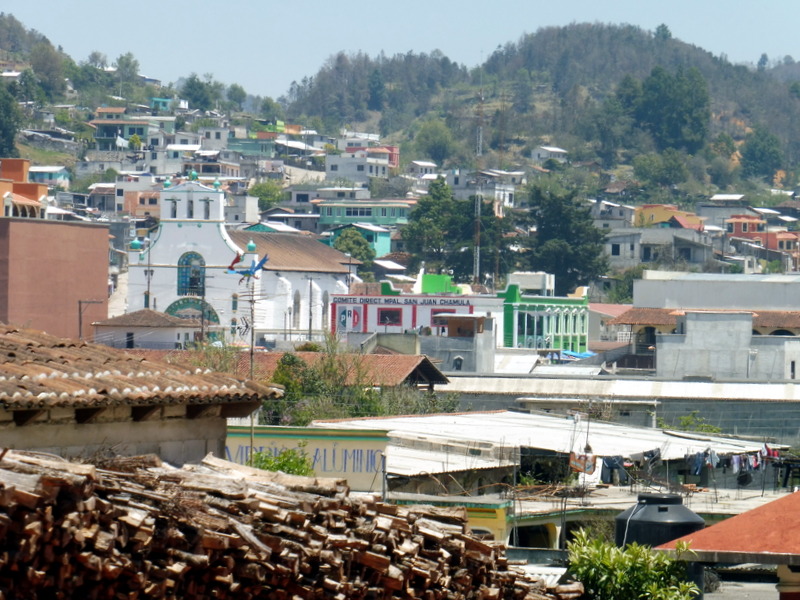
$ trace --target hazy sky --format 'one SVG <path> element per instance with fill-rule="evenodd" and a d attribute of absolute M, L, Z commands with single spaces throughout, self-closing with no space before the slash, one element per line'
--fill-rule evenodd
<path fill-rule="evenodd" d="M 27 27 L 38 30 L 80 63 L 95 49 L 105 54 L 111 62 L 122 53 L 132 52 L 139 62 L 141 73 L 168 83 L 195 72 L 200 75 L 210 73 L 225 84 L 240 83 L 249 93 L 277 97 L 287 92 L 291 81 L 314 75 L 327 59 L 338 51 L 394 54 L 412 51 L 419 53 L 439 49 L 452 60 L 472 68 L 487 58 L 498 45 L 516 41 L 525 33 L 532 33 L 541 27 L 579 22 L 630 23 L 651 31 L 664 22 L 675 37 L 737 62 L 755 63 L 763 52 L 773 60 L 789 55 L 800 61 L 796 29 L 800 12 L 798 0 L 773 0 L 764 3 L 740 0 L 546 0 L 436 1 L 404 0 L 373 2 L 300 0 L 277 2 L 270 0 L 138 0 L 131 2 L 112 0 L 3 0 L 0 11 L 12 14 Z"/>

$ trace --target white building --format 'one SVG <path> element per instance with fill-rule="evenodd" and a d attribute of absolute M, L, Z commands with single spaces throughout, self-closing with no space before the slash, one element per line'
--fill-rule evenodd
<path fill-rule="evenodd" d="M 189 181 L 162 191 L 161 221 L 148 243 L 133 242 L 129 256 L 128 312 L 149 308 L 175 316 L 199 319 L 207 332 L 234 342 L 259 343 L 279 339 L 319 339 L 324 331 L 329 330 L 330 296 L 347 292 L 348 256 L 304 235 L 228 230 L 225 225 L 224 211 L 225 195 L 218 187 L 208 187 L 196 181 Z M 254 268 L 265 256 L 269 257 L 261 269 Z"/>

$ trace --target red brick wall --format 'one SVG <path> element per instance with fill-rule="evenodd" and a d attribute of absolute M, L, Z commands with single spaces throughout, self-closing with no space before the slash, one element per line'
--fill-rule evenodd
<path fill-rule="evenodd" d="M 107 226 L 81 223 L 67 223 L 43 220 L 1 218 L 0 223 L 0 322 L 37 329 L 62 337 L 78 338 L 78 300 L 101 300 L 100 304 L 84 304 L 82 323 L 84 339 L 90 339 L 92 330 L 91 322 L 107 318 L 109 232 Z"/>

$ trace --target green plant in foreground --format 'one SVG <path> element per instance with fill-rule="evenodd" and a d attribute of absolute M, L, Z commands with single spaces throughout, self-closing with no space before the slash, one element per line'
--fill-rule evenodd
<path fill-rule="evenodd" d="M 693 583 L 686 581 L 685 562 L 680 558 L 689 551 L 687 543 L 677 547 L 677 559 L 663 552 L 658 552 L 647 546 L 634 543 L 622 548 L 600 539 L 590 539 L 585 529 L 576 533 L 574 540 L 568 543 L 570 571 L 574 578 L 584 585 L 587 597 L 597 600 L 691 600 L 700 592 Z"/>
<path fill-rule="evenodd" d="M 305 450 L 307 442 L 303 441 L 298 444 L 298 448 L 293 448 L 285 449 L 275 454 L 271 452 L 258 452 L 254 453 L 249 462 L 249 466 L 260 469 L 271 471 L 279 471 L 289 474 L 307 476 L 313 476 L 314 472 L 312 466 L 312 462 Z"/>

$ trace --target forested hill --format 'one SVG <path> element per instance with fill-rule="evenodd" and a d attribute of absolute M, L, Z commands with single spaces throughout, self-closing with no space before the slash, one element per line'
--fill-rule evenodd
<path fill-rule="evenodd" d="M 651 33 L 633 25 L 583 24 L 544 28 L 496 49 L 481 68 L 468 71 L 439 53 L 371 57 L 341 54 L 330 59 L 316 74 L 293 86 L 286 99 L 289 117 L 318 117 L 327 125 L 336 122 L 377 124 L 384 135 L 394 134 L 398 140 L 410 139 L 417 118 L 443 117 L 458 142 L 474 145 L 475 123 L 479 115 L 478 98 L 483 93 L 484 137 L 493 149 L 510 153 L 544 141 L 571 146 L 574 152 L 582 141 L 598 143 L 596 130 L 602 104 L 627 75 L 643 81 L 658 65 L 671 73 L 696 68 L 705 80 L 710 100 L 711 117 L 709 139 L 724 131 L 738 142 L 757 124 L 779 137 L 789 164 L 800 162 L 800 86 L 792 75 L 800 79 L 800 69 L 792 69 L 793 61 L 789 56 L 776 65 L 760 64 L 758 69 L 730 63 L 727 59 L 673 38 L 665 25 Z M 469 155 L 468 147 L 461 148 L 463 155 Z"/>

